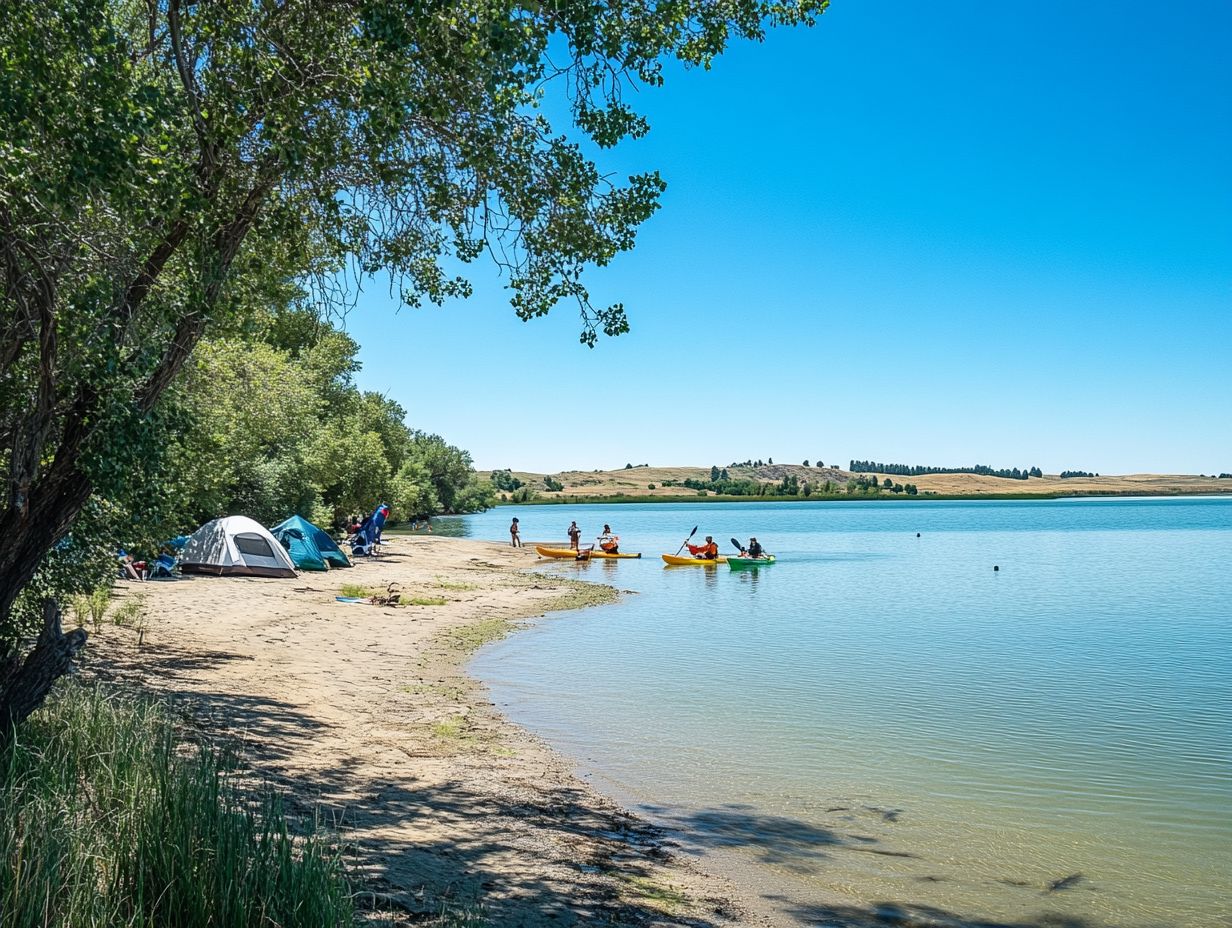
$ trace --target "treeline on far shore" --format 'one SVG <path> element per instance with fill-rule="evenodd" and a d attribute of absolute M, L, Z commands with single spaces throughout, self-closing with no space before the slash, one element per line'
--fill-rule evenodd
<path fill-rule="evenodd" d="M 983 465 L 975 465 L 968 467 L 943 467 L 895 464 L 890 464 L 852 459 L 848 470 L 854 473 L 874 473 L 901 476 L 920 476 L 938 474 L 969 474 L 1023 480 L 1033 477 L 1039 478 L 1045 476 L 1039 467 L 998 469 Z"/>

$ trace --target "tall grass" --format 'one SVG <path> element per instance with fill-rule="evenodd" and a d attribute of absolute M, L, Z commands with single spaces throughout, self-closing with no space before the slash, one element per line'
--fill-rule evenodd
<path fill-rule="evenodd" d="M 25 724 L 14 743 L 0 754 L 0 928 L 52 925 L 62 928 L 227 928 L 349 926 L 356 920 L 339 856 L 325 835 L 295 835 L 276 797 L 269 795 L 250 803 L 230 781 L 228 757 L 214 748 L 184 746 L 164 709 L 151 701 L 74 684 Z"/>
<path fill-rule="evenodd" d="M 98 631 L 109 607 L 110 593 L 110 586 L 102 586 L 87 594 L 80 594 L 73 597 L 70 603 L 75 618 L 79 627 L 83 627 L 88 619 L 94 630 Z"/>

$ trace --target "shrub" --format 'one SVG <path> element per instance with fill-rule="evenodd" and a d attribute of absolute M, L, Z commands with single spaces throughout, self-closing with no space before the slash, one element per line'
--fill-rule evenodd
<path fill-rule="evenodd" d="M 650 490 L 655 490 L 657 485 L 653 483 L 649 483 L 646 487 Z"/>
<path fill-rule="evenodd" d="M 144 602 L 144 597 L 138 594 L 133 594 L 116 608 L 112 614 L 112 620 L 115 625 L 129 627 L 142 627 L 145 609 Z"/>
<path fill-rule="evenodd" d="M 80 594 L 73 596 L 70 605 L 78 626 L 83 628 L 87 619 L 95 631 L 99 630 L 109 606 L 110 594 L 110 587 L 102 586 L 87 594 Z"/>

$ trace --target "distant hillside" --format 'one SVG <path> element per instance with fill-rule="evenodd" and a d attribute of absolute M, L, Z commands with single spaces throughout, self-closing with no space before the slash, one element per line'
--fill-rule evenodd
<path fill-rule="evenodd" d="M 1132 475 L 1064 478 L 1049 474 L 1024 480 L 969 474 L 932 474 L 910 477 L 880 474 L 858 474 L 835 467 L 809 467 L 787 464 L 768 464 L 758 467 L 719 467 L 730 481 L 752 481 L 767 487 L 781 487 L 785 479 L 793 479 L 808 496 L 823 495 L 828 481 L 831 493 L 847 496 L 848 484 L 860 480 L 882 484 L 888 478 L 897 486 L 915 485 L 920 495 L 1042 495 L 1125 494 L 1162 495 L 1232 493 L 1232 479 L 1186 475 L 1136 474 Z M 564 471 L 548 474 L 514 470 L 508 474 L 540 499 L 607 497 L 619 496 L 694 499 L 714 492 L 684 486 L 684 481 L 710 483 L 712 467 L 680 466 L 638 466 L 604 471 Z M 490 479 L 493 471 L 480 472 L 480 478 Z M 504 490 L 503 495 L 510 500 L 516 491 Z M 508 477 L 497 478 L 509 485 Z M 886 490 L 883 495 L 898 495 Z"/>

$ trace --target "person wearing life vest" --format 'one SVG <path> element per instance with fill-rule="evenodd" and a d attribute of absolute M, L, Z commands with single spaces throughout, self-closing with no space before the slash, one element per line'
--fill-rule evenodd
<path fill-rule="evenodd" d="M 712 536 L 706 536 L 704 545 L 698 546 L 690 544 L 686 545 L 695 559 L 714 560 L 718 558 L 719 552 L 719 546 L 713 540 Z"/>
<path fill-rule="evenodd" d="M 603 532 L 597 540 L 602 551 L 611 554 L 618 553 L 619 537 L 613 534 L 609 525 L 604 523 Z"/>

